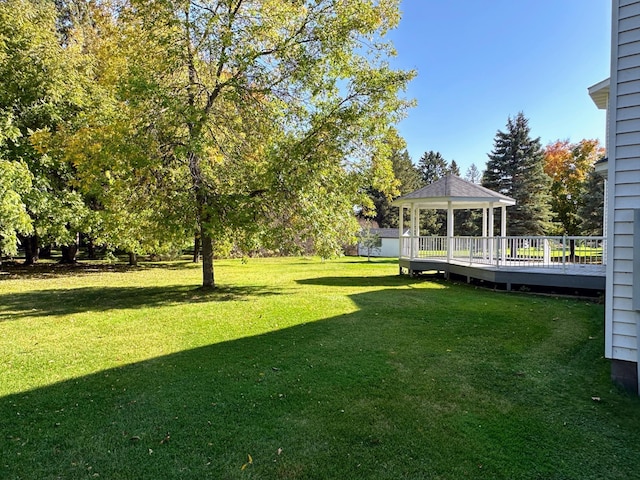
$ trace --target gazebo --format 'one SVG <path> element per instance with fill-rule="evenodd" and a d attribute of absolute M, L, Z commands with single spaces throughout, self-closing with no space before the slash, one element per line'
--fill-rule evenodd
<path fill-rule="evenodd" d="M 404 211 L 408 209 L 410 218 L 409 237 L 420 238 L 420 211 L 428 209 L 447 210 L 447 244 L 448 260 L 453 249 L 450 245 L 455 235 L 454 210 L 482 209 L 482 237 L 494 238 L 494 210 L 500 207 L 500 237 L 506 236 L 507 224 L 507 206 L 515 205 L 516 201 L 512 198 L 463 179 L 454 175 L 448 175 L 430 184 L 396 199 L 392 204 L 400 208 L 400 221 L 399 228 L 400 232 L 404 232 Z M 414 258 L 416 252 L 405 252 Z M 413 241 L 409 247 L 413 249 Z"/>
<path fill-rule="evenodd" d="M 399 255 L 400 274 L 405 270 L 411 275 L 420 272 L 430 271 L 443 272 L 448 277 L 452 274 L 466 277 L 505 285 L 511 290 L 511 285 L 536 285 L 558 287 L 576 287 L 599 290 L 604 289 L 604 267 L 603 263 L 604 237 L 530 236 L 507 236 L 507 206 L 515 205 L 515 199 L 462 179 L 454 175 L 448 175 L 433 183 L 396 199 L 392 204 L 400 208 L 398 236 L 400 240 Z M 482 209 L 482 235 L 476 237 L 455 235 L 454 211 L 462 209 Z M 420 212 L 427 209 L 446 210 L 447 214 L 446 236 L 421 235 Z M 498 235 L 494 235 L 495 209 L 499 209 L 500 227 Z M 408 209 L 410 226 L 407 231 L 403 216 Z M 576 245 L 575 252 L 567 246 Z"/>
<path fill-rule="evenodd" d="M 409 210 L 410 222 L 409 237 L 412 241 L 407 242 L 406 234 L 401 246 L 400 257 L 407 257 L 412 258 L 419 257 L 419 250 L 428 250 L 446 251 L 446 260 L 451 260 L 455 247 L 454 243 L 455 237 L 454 211 L 462 209 L 482 209 L 482 238 L 490 239 L 494 237 L 494 208 L 500 208 L 500 237 L 506 237 L 507 207 L 516 204 L 514 199 L 504 195 L 450 174 L 424 187 L 396 199 L 392 204 L 400 208 L 399 223 L 399 233 L 404 231 L 404 216 L 405 210 Z M 446 237 L 434 237 L 431 245 L 427 245 L 429 237 L 420 237 L 420 211 L 426 209 L 439 209 L 447 211 L 447 232 Z M 494 242 L 485 242 L 487 256 Z M 416 240 L 427 238 L 421 242 Z"/>

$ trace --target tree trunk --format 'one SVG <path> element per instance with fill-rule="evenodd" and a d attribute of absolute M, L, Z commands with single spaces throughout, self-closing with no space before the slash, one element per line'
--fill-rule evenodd
<path fill-rule="evenodd" d="M 569 259 L 571 262 L 575 262 L 576 258 L 575 253 L 575 239 L 571 239 L 570 242 L 570 252 Z"/>
<path fill-rule="evenodd" d="M 197 263 L 200 261 L 201 247 L 201 241 L 200 236 L 197 232 L 195 235 L 194 241 L 193 262 L 193 263 Z"/>
<path fill-rule="evenodd" d="M 79 233 L 76 234 L 75 242 L 68 245 L 61 246 L 62 259 L 60 263 L 67 264 L 74 264 L 78 262 L 76 258 L 78 250 L 79 242 Z"/>
<path fill-rule="evenodd" d="M 203 229 L 201 233 L 202 256 L 203 288 L 215 288 L 214 274 L 213 241 L 211 235 Z"/>
<path fill-rule="evenodd" d="M 96 256 L 96 251 L 94 242 L 92 238 L 88 238 L 87 241 L 87 250 L 88 258 L 94 261 L 97 257 Z"/>
<path fill-rule="evenodd" d="M 138 258 L 136 253 L 134 252 L 129 252 L 129 265 L 132 266 L 138 266 Z"/>
<path fill-rule="evenodd" d="M 39 240 L 37 235 L 31 235 L 33 236 L 24 237 L 23 242 L 24 247 L 25 251 L 25 258 L 24 265 L 34 265 L 39 259 Z"/>
<path fill-rule="evenodd" d="M 40 249 L 39 254 L 39 258 L 42 259 L 42 258 L 47 259 L 51 259 L 52 255 L 51 253 L 52 247 L 50 244 L 49 245 L 43 246 Z"/>

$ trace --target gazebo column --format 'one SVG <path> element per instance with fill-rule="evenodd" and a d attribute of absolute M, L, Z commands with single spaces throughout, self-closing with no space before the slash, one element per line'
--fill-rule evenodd
<path fill-rule="evenodd" d="M 409 235 L 410 242 L 410 259 L 413 259 L 415 256 L 415 226 L 416 222 L 415 213 L 415 209 L 414 204 L 410 204 L 410 237 Z"/>
<path fill-rule="evenodd" d="M 415 211 L 415 229 L 414 233 L 415 239 L 415 256 L 420 258 L 420 213 L 421 211 L 420 206 L 416 206 Z"/>
<path fill-rule="evenodd" d="M 454 241 L 454 223 L 453 206 L 451 201 L 448 201 L 447 207 L 447 261 L 451 261 L 453 257 Z"/>
<path fill-rule="evenodd" d="M 404 226 L 404 205 L 401 205 L 399 208 L 398 232 L 399 240 L 399 257 L 397 258 L 402 258 L 404 254 L 403 236 Z M 400 274 L 402 274 L 402 269 L 400 266 Z"/>
<path fill-rule="evenodd" d="M 492 204 L 488 209 L 488 227 L 489 249 L 489 258 L 492 263 L 494 256 L 494 210 Z"/>
<path fill-rule="evenodd" d="M 502 255 L 501 258 L 503 263 L 506 262 L 506 248 L 507 244 L 506 235 L 506 206 L 503 205 L 500 207 L 501 211 L 501 225 L 500 236 L 502 237 L 501 244 Z"/>
<path fill-rule="evenodd" d="M 486 260 L 488 252 L 487 249 L 487 238 L 486 240 L 488 227 L 487 225 L 488 221 L 487 222 L 488 208 L 482 207 L 482 230 L 481 234 L 483 238 L 482 241 L 482 258 Z"/>

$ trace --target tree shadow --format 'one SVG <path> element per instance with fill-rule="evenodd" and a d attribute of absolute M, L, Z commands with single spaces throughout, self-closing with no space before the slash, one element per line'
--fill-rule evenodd
<path fill-rule="evenodd" d="M 168 286 L 144 287 L 87 287 L 43 290 L 0 295 L 0 322 L 32 316 L 41 316 L 62 315 L 86 312 L 102 312 L 111 310 L 144 308 L 186 303 L 223 302 L 237 300 L 249 300 L 256 297 L 268 295 L 280 295 L 280 290 L 258 286 L 219 286 L 211 290 L 182 285 L 166 285 Z"/>
<path fill-rule="evenodd" d="M 369 260 L 366 256 L 359 256 L 357 257 L 349 257 L 349 260 L 345 260 L 345 263 L 368 264 L 366 263 L 373 264 L 398 264 L 398 257 L 376 257 L 372 256 Z"/>
<path fill-rule="evenodd" d="M 78 276 L 89 275 L 97 273 L 120 273 L 140 270 L 139 267 L 135 267 L 122 263 L 107 263 L 94 261 L 90 262 L 80 262 L 73 264 L 65 264 L 49 261 L 43 261 L 32 265 L 24 265 L 23 263 L 9 262 L 4 262 L 0 267 L 0 278 L 12 279 L 21 278 L 46 279 L 57 278 L 71 276 Z"/>
<path fill-rule="evenodd" d="M 201 264 L 194 264 L 191 260 L 168 261 L 141 261 L 135 267 L 124 262 L 116 262 L 112 263 L 101 260 L 82 260 L 72 264 L 64 264 L 53 261 L 42 261 L 32 265 L 25 265 L 20 262 L 3 262 L 0 266 L 0 279 L 4 277 L 8 279 L 25 278 L 45 279 L 88 275 L 99 273 L 118 273 L 137 272 L 146 268 L 161 268 L 165 270 L 180 270 L 201 268 Z"/>
<path fill-rule="evenodd" d="M 424 280 L 419 278 L 401 275 L 387 275 L 385 276 L 355 276 L 333 277 L 313 277 L 306 279 L 298 280 L 297 283 L 305 285 L 316 285 L 342 287 L 382 287 L 380 288 L 390 287 L 409 286 L 415 284 L 424 282 Z M 447 288 L 444 284 L 441 288 Z"/>

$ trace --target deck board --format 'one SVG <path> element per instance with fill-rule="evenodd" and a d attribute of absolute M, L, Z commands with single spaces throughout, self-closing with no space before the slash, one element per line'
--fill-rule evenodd
<path fill-rule="evenodd" d="M 432 271 L 442 272 L 447 276 L 453 274 L 466 277 L 469 282 L 471 278 L 505 285 L 508 290 L 513 285 L 540 286 L 546 287 L 574 288 L 605 291 L 605 265 L 568 264 L 551 267 L 547 266 L 524 265 L 520 262 L 512 262 L 508 261 L 499 266 L 434 258 L 425 259 L 425 258 L 418 259 L 400 258 L 399 263 L 401 273 L 404 268 L 411 274 Z"/>

